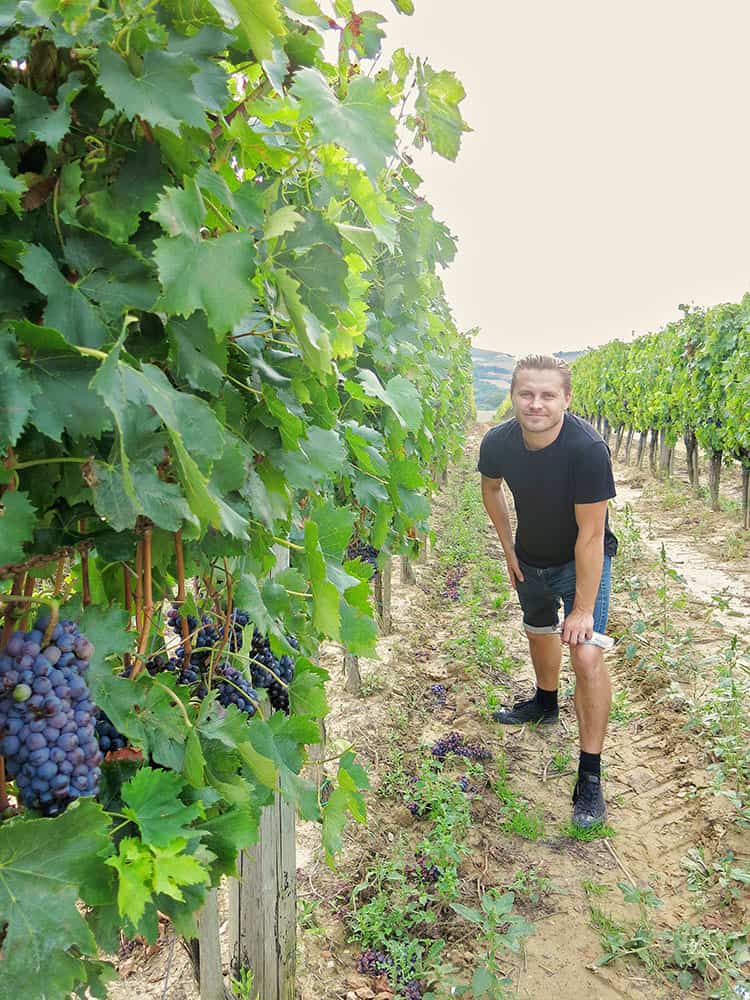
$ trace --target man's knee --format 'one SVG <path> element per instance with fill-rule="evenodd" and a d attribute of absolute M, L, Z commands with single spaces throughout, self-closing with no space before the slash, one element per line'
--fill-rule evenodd
<path fill-rule="evenodd" d="M 578 680 L 594 680 L 605 670 L 602 652 L 598 647 L 587 644 L 570 645 L 571 664 Z"/>

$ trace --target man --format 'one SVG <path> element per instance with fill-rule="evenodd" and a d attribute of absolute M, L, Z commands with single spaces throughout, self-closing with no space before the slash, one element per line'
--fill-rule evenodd
<path fill-rule="evenodd" d="M 493 716 L 500 724 L 552 723 L 558 720 L 558 690 L 562 643 L 568 644 L 576 678 L 575 705 L 579 725 L 580 753 L 578 776 L 573 797 L 573 823 L 584 829 L 606 820 L 606 809 L 601 786 L 601 754 L 611 704 L 611 687 L 601 648 L 590 643 L 593 632 L 605 633 L 608 614 L 611 557 L 617 552 L 617 540 L 608 528 L 607 501 L 616 495 L 608 445 L 587 422 L 567 412 L 571 397 L 571 373 L 566 363 L 554 357 L 531 355 L 518 361 L 512 374 L 511 397 L 516 417 L 488 431 L 481 444 L 479 462 L 483 501 L 503 547 L 511 583 L 517 592 L 537 683 L 535 696 Z M 517 520 L 515 543 L 502 484 L 506 481 L 514 498 Z M 558 614 L 562 599 L 565 619 L 560 630 Z"/>

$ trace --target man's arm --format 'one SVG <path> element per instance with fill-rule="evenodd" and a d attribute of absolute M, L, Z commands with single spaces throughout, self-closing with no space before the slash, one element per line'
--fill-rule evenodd
<path fill-rule="evenodd" d="M 523 582 L 524 577 L 519 565 L 515 550 L 509 512 L 502 485 L 502 478 L 490 478 L 482 475 L 481 481 L 482 497 L 485 508 L 496 530 L 504 552 L 511 584 L 515 589 L 517 580 Z"/>
<path fill-rule="evenodd" d="M 578 527 L 578 533 L 575 549 L 576 589 L 573 608 L 563 624 L 562 641 L 574 645 L 584 639 L 590 639 L 593 631 L 593 614 L 601 577 L 604 553 L 604 536 L 607 500 L 598 502 L 574 505 L 575 516 Z"/>

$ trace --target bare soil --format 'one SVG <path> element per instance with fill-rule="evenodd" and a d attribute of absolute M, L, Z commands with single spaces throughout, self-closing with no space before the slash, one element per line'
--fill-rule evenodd
<path fill-rule="evenodd" d="M 331 643 L 322 649 L 321 663 L 331 672 L 328 740 L 351 740 L 371 776 L 368 825 L 347 827 L 343 856 L 334 872 L 324 865 L 317 826 L 298 825 L 298 898 L 311 915 L 299 929 L 298 1000 L 390 1000 L 388 984 L 356 973 L 357 946 L 349 941 L 350 893 L 374 859 L 386 855 L 399 839 L 413 846 L 424 834 L 419 823 L 400 802 L 382 793 L 397 751 L 413 762 L 435 739 L 453 729 L 490 747 L 497 759 L 505 755 L 514 788 L 545 817 L 545 835 L 534 843 L 499 831 L 497 800 L 488 784 L 474 795 L 470 854 L 460 868 L 462 902 L 473 906 L 483 888 L 508 886 L 517 873 L 533 868 L 551 878 L 554 888 L 535 906 L 523 910 L 536 927 L 520 955 L 506 967 L 521 1000 L 539 1000 L 554 991 L 557 1000 L 624 998 L 650 1000 L 708 996 L 703 987 L 684 992 L 663 980 L 651 979 L 636 960 L 596 967 L 601 950 L 584 884 L 597 883 L 608 887 L 600 905 L 615 916 L 624 912 L 618 881 L 652 886 L 664 904 L 654 919 L 668 928 L 694 912 L 680 861 L 691 847 L 702 846 L 707 858 L 719 858 L 730 848 L 747 860 L 750 848 L 733 827 L 726 801 L 709 793 L 706 752 L 687 730 L 679 699 L 665 697 L 664 682 L 638 676 L 619 645 L 607 658 L 616 689 L 627 690 L 630 718 L 612 722 L 603 760 L 612 839 L 576 843 L 565 834 L 578 751 L 571 672 L 564 667 L 560 725 L 541 731 L 496 726 L 480 700 L 480 685 L 447 648 L 463 626 L 460 605 L 449 599 L 434 557 L 416 568 L 416 584 L 400 583 L 397 560 L 393 575 L 393 633 L 378 640 L 377 659 L 360 661 L 367 696 L 355 697 L 344 692 L 341 649 Z M 683 603 L 671 612 L 674 627 L 696 628 L 701 654 L 724 646 L 731 631 L 746 637 L 750 616 L 750 574 L 744 562 L 719 558 L 726 539 L 742 539 L 736 510 L 711 515 L 710 528 L 701 528 L 704 503 L 691 497 L 678 472 L 668 488 L 651 482 L 647 472 L 616 464 L 618 494 L 614 514 L 615 531 L 626 519 L 641 530 L 642 552 L 634 569 L 642 583 L 641 601 L 653 607 L 662 541 L 669 561 L 684 579 L 673 584 Z M 197 997 L 187 956 L 168 928 L 162 943 L 148 953 L 137 947 L 120 959 L 121 982 L 110 989 L 113 1000 L 162 997 L 166 1000 L 193 1000 Z M 502 640 L 516 670 L 491 678 L 508 690 L 508 700 L 533 692 L 533 676 L 517 607 L 512 599 L 502 609 L 485 611 L 487 623 Z M 446 917 L 441 924 L 449 959 L 459 971 L 470 970 L 481 953 L 470 925 Z M 707 925 L 725 929 L 746 927 L 750 921 L 750 900 L 701 914 Z M 609 632 L 618 636 L 638 615 L 622 580 L 613 594 Z M 435 501 L 434 521 L 438 546 L 443 525 L 454 515 L 458 473 Z M 437 708 L 427 695 L 432 684 L 440 682 L 449 690 L 446 706 Z M 483 536 L 487 551 L 501 559 L 500 547 L 489 524 Z M 550 764 L 554 751 L 570 754 L 571 764 L 562 774 Z M 479 425 L 468 442 L 473 454 L 484 427 Z M 719 608 L 712 600 L 721 591 L 726 599 Z"/>

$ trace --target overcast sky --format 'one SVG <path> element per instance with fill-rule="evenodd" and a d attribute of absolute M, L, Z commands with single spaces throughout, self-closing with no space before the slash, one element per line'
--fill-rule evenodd
<path fill-rule="evenodd" d="M 657 329 L 676 315 L 680 301 L 706 305 L 739 299 L 750 286 L 750 81 L 747 70 L 750 6 L 745 0 L 632 0 L 624 5 L 602 0 L 524 2 L 501 0 L 415 0 L 416 14 L 406 18 L 381 1 L 377 6 L 387 15 L 388 49 L 403 45 L 415 55 L 428 56 L 433 69 L 454 69 L 468 91 L 462 112 L 474 131 L 465 135 L 456 165 L 431 155 L 420 156 L 415 165 L 425 179 L 425 194 L 459 239 L 459 256 L 444 278 L 459 328 L 481 327 L 474 344 L 515 354 L 580 348 Z"/>

